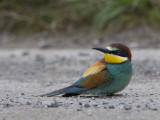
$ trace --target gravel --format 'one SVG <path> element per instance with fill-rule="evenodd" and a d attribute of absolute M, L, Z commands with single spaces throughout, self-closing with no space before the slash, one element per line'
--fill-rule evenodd
<path fill-rule="evenodd" d="M 160 87 L 159 82 L 160 74 L 159 69 L 160 71 L 160 54 L 159 50 L 149 49 L 133 50 L 133 66 L 134 72 L 132 80 L 126 89 L 116 95 L 112 96 L 102 96 L 82 95 L 74 97 L 63 97 L 59 96 L 49 97 L 41 97 L 37 96 L 69 85 L 75 82 L 83 73 L 88 67 L 104 55 L 93 51 L 87 50 L 80 50 L 44 50 L 46 51 L 38 50 L 17 50 L 9 51 L 5 50 L 0 52 L 0 109 L 0 113 L 4 113 L 0 117 L 0 118 L 8 120 L 15 119 L 22 119 L 26 120 L 31 119 L 36 119 L 43 120 L 45 119 L 52 120 L 53 118 L 58 120 L 69 119 L 86 119 L 90 120 L 92 119 L 99 120 L 99 118 L 104 119 L 112 120 L 113 119 L 123 120 L 132 119 L 143 119 L 141 120 L 159 119 L 160 108 L 160 90 L 159 92 Z M 23 51 L 28 51 L 29 55 L 22 55 Z M 12 58 L 11 55 L 16 56 Z M 51 67 L 55 69 L 47 68 Z"/>

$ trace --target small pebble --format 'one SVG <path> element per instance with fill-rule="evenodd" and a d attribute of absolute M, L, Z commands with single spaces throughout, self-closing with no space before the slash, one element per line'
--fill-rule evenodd
<path fill-rule="evenodd" d="M 157 111 L 159 109 L 156 108 L 152 108 L 153 111 Z"/>
<path fill-rule="evenodd" d="M 104 101 L 101 103 L 104 105 L 109 103 L 110 102 Z"/>
<path fill-rule="evenodd" d="M 150 98 L 150 102 L 153 102 L 152 98 L 151 100 Z"/>
<path fill-rule="evenodd" d="M 41 62 L 44 61 L 44 58 L 40 55 L 37 54 L 35 57 L 35 59 L 37 62 Z"/>
<path fill-rule="evenodd" d="M 66 103 L 63 105 L 67 108 L 70 106 L 68 105 L 70 104 Z"/>
<path fill-rule="evenodd" d="M 125 105 L 124 108 L 126 110 L 131 110 L 132 108 L 132 106 L 130 105 Z"/>
<path fill-rule="evenodd" d="M 135 106 L 138 108 L 139 108 L 142 106 L 140 105 Z"/>
<path fill-rule="evenodd" d="M 26 105 L 31 105 L 31 103 L 30 102 L 26 102 Z"/>
<path fill-rule="evenodd" d="M 93 106 L 96 107 L 100 104 L 97 103 L 93 103 Z"/>
<path fill-rule="evenodd" d="M 62 106 L 64 104 L 61 102 L 57 102 L 58 107 L 59 106 Z"/>
<path fill-rule="evenodd" d="M 114 109 L 115 108 L 114 105 L 109 105 L 109 107 L 108 105 L 109 109 Z"/>
<path fill-rule="evenodd" d="M 126 103 L 119 103 L 118 106 L 118 108 L 123 109 L 125 104 Z"/>
<path fill-rule="evenodd" d="M 108 109 L 108 105 L 107 107 L 105 104 L 104 109 Z"/>
<path fill-rule="evenodd" d="M 95 100 L 95 97 L 92 97 L 91 100 Z"/>
<path fill-rule="evenodd" d="M 14 106 L 8 103 L 4 103 L 6 104 L 3 104 L 4 109 L 5 108 L 11 107 Z"/>
<path fill-rule="evenodd" d="M 73 104 L 73 101 L 70 101 L 69 104 Z"/>
<path fill-rule="evenodd" d="M 77 111 L 83 111 L 82 107 L 79 107 L 78 109 L 77 107 Z"/>
<path fill-rule="evenodd" d="M 54 101 L 44 101 L 42 102 L 42 106 L 43 106 L 46 107 L 44 106 L 51 107 L 59 107 L 59 104 L 55 101 L 57 100 L 52 100 Z"/>
<path fill-rule="evenodd" d="M 79 105 L 82 105 L 82 102 L 79 102 Z"/>
<path fill-rule="evenodd" d="M 38 106 L 42 105 L 42 102 L 41 101 L 37 101 L 36 104 L 36 106 Z"/>
<path fill-rule="evenodd" d="M 89 103 L 87 103 L 83 106 L 86 108 L 90 107 Z"/>
<path fill-rule="evenodd" d="M 21 93 L 21 95 L 25 95 L 25 93 Z"/>
<path fill-rule="evenodd" d="M 14 100 L 12 99 L 9 100 L 12 102 L 14 102 Z"/>
<path fill-rule="evenodd" d="M 23 51 L 22 54 L 22 56 L 28 56 L 29 54 L 29 52 L 27 51 Z"/>

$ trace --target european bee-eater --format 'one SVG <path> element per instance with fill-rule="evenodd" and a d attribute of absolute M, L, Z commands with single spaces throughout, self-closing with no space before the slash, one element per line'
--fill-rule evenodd
<path fill-rule="evenodd" d="M 104 58 L 95 63 L 87 69 L 80 79 L 77 81 L 72 85 L 59 90 L 57 90 L 40 96 L 46 96 L 50 97 L 56 95 L 63 94 L 68 96 L 72 95 L 85 94 L 102 95 L 104 94 L 108 95 L 116 93 L 123 90 L 128 84 L 130 82 L 132 75 L 131 55 L 131 53 L 130 49 L 126 46 L 120 43 L 113 43 L 108 46 L 109 47 L 103 48 L 92 48 L 104 53 Z"/>

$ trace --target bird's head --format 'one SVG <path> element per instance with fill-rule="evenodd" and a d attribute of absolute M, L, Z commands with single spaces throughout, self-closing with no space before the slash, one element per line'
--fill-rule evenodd
<path fill-rule="evenodd" d="M 105 48 L 92 48 L 98 50 L 104 53 L 105 58 L 105 62 L 113 64 L 116 63 L 122 63 L 128 60 L 131 62 L 131 57 L 132 57 L 130 49 L 126 46 L 120 43 L 113 43 L 111 44 Z"/>

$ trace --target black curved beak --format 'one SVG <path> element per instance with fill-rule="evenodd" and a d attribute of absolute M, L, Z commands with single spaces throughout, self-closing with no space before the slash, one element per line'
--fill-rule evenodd
<path fill-rule="evenodd" d="M 109 53 L 109 50 L 105 48 L 91 48 L 99 51 L 100 51 L 104 53 Z"/>

